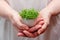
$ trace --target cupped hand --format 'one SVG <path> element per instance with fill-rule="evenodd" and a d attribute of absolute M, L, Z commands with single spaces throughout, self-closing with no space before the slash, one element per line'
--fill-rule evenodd
<path fill-rule="evenodd" d="M 39 34 L 40 34 L 44 33 L 48 26 L 50 22 L 51 14 L 47 9 L 43 9 L 40 13 L 39 17 L 42 17 L 44 21 L 44 23 L 41 27 L 37 32 Z M 38 25 L 40 23 L 39 21 Z"/>
<path fill-rule="evenodd" d="M 22 19 L 16 11 L 14 14 L 13 12 L 11 17 L 10 18 L 11 23 L 12 21 L 13 27 L 14 25 L 17 29 L 24 30 L 28 30 L 29 28 L 29 27 L 21 22 Z"/>
<path fill-rule="evenodd" d="M 34 24 L 34 26 L 27 31 L 26 30 L 22 32 L 26 33 L 24 34 L 28 36 L 26 37 L 33 37 L 31 38 L 39 36 L 40 34 L 44 33 L 47 28 L 47 27 L 49 24 L 50 18 L 52 14 L 46 9 L 44 9 L 40 11 L 39 14 L 39 15 Z"/>
<path fill-rule="evenodd" d="M 21 22 L 22 18 L 20 16 L 17 12 L 12 12 L 14 13 L 10 14 L 9 19 L 13 25 L 15 29 L 19 32 L 21 32 L 21 36 L 22 35 L 24 35 L 22 32 L 24 30 L 28 30 L 29 28 L 29 27 Z"/>
<path fill-rule="evenodd" d="M 38 36 L 43 33 L 44 33 L 47 28 L 48 27 L 51 15 L 51 13 L 46 9 L 44 9 L 40 11 L 39 14 L 39 15 L 35 22 L 35 26 L 30 29 L 29 31 L 31 32 L 35 32 L 37 35 L 35 36 Z"/>

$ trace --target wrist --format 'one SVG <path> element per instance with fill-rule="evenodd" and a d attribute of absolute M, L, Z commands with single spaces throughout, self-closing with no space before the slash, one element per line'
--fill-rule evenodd
<path fill-rule="evenodd" d="M 44 15 L 45 13 L 46 15 L 47 16 L 52 16 L 52 12 L 47 8 L 43 8 L 45 9 L 42 9 L 40 13 Z"/>
<path fill-rule="evenodd" d="M 13 19 L 13 17 L 19 16 L 18 12 L 14 11 L 12 11 L 8 14 L 8 18 L 9 20 Z"/>

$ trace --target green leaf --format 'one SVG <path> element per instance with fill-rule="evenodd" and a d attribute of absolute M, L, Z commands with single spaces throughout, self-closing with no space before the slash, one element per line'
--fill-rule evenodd
<path fill-rule="evenodd" d="M 38 14 L 38 11 L 33 8 L 29 9 L 24 9 L 20 12 L 19 13 L 20 16 L 25 19 L 33 19 L 37 18 Z"/>

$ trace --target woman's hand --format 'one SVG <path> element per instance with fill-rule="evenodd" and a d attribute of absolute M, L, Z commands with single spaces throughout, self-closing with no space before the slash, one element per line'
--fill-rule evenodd
<path fill-rule="evenodd" d="M 22 32 L 29 29 L 29 27 L 21 22 L 22 18 L 21 17 L 17 12 L 13 12 L 13 13 L 9 15 L 9 18 L 15 28 L 18 32 L 19 33 L 16 35 L 21 36 L 27 37 L 23 34 L 27 34 L 26 33 L 25 31 L 24 33 Z"/>
<path fill-rule="evenodd" d="M 0 16 L 8 18 L 12 23 L 14 26 L 19 32 L 24 30 L 28 30 L 29 29 L 27 25 L 26 25 L 21 22 L 21 18 L 18 13 L 19 12 L 17 12 L 12 8 L 10 6 L 5 0 L 0 0 Z M 22 32 L 21 35 L 23 34 Z"/>
<path fill-rule="evenodd" d="M 44 31 L 45 33 L 45 29 L 46 30 L 48 25 L 49 25 L 50 18 L 52 14 L 45 8 L 46 9 L 41 10 L 39 13 L 39 15 L 35 22 L 35 26 L 29 29 L 30 32 L 34 34 L 35 34 L 35 38 L 36 37 L 43 33 Z M 35 33 L 33 33 L 33 32 L 34 32 Z"/>
<path fill-rule="evenodd" d="M 28 30 L 29 29 L 27 25 L 26 25 L 21 22 L 22 19 L 16 11 L 14 14 L 13 12 L 9 18 L 13 25 L 17 28 L 21 30 Z"/>
<path fill-rule="evenodd" d="M 48 24 L 49 26 L 51 16 L 52 16 L 51 12 L 45 8 L 46 9 L 43 9 L 40 13 L 39 18 L 37 20 L 40 18 L 44 18 L 43 19 L 44 24 L 42 25 L 40 29 L 38 29 L 37 33 L 40 34 L 44 32 L 45 32 L 45 29 L 46 31 Z M 40 23 L 42 22 L 37 23 L 39 24 Z M 40 25 L 41 25 L 42 24 L 40 24 Z"/>
<path fill-rule="evenodd" d="M 35 31 L 37 32 L 35 32 L 36 36 L 37 36 L 45 31 L 47 27 L 49 24 L 50 18 L 52 15 L 56 15 L 59 14 L 60 10 L 60 4 L 59 6 L 60 2 L 57 0 L 52 0 L 49 4 L 49 5 L 44 8 L 44 9 L 40 11 L 40 14 L 35 23 L 37 23 L 34 27 L 29 30 L 29 31 L 33 33 Z M 43 18 L 43 22 L 39 20 L 41 19 L 39 18 Z M 36 28 L 37 28 L 38 29 L 33 29 Z M 40 30 L 39 28 L 40 26 Z M 42 24 L 44 25 L 41 25 Z M 36 26 L 37 26 L 38 27 L 36 27 Z M 34 30 L 34 31 L 33 32 L 33 30 Z M 36 30 L 37 30 L 38 31 L 36 31 Z"/>

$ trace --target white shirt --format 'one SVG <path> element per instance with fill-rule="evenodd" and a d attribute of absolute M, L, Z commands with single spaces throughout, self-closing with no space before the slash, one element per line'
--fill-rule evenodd
<path fill-rule="evenodd" d="M 57 16 L 53 18 L 52 18 L 51 22 L 52 21 L 45 33 L 44 33 L 38 37 L 36 38 L 29 38 L 19 37 L 16 35 L 17 33 L 15 29 L 13 27 L 11 23 L 11 22 L 8 21 L 8 20 L 1 18 L 0 19 L 0 26 L 1 24 L 0 28 L 1 26 L 0 31 L 0 36 L 1 34 L 0 39 L 1 40 L 60 40 L 60 30 L 59 32 L 60 28 L 59 25 L 60 27 L 60 19 L 59 15 Z M 48 4 L 50 0 L 7 0 L 7 1 L 11 7 L 15 10 L 19 12 L 21 9 L 26 8 L 35 8 L 35 9 L 40 11 L 42 9 Z"/>

